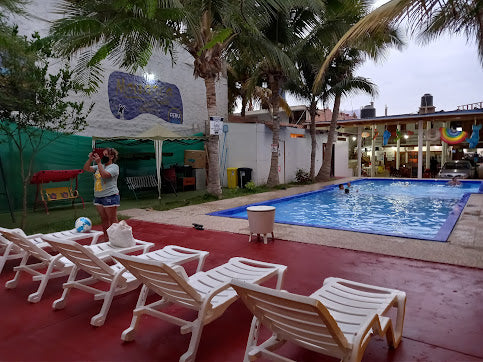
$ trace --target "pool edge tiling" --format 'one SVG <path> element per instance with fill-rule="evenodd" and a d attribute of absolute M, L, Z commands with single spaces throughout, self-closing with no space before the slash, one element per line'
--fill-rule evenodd
<path fill-rule="evenodd" d="M 281 224 L 311 227 L 346 231 L 360 233 L 388 236 L 411 239 L 441 242 L 447 242 L 449 237 L 472 193 L 483 193 L 483 182 L 474 180 L 463 180 L 462 182 L 466 183 L 479 184 L 479 188 L 477 192 L 464 193 L 449 212 L 445 220 L 434 235 L 428 236 L 419 234 L 415 235 L 404 235 L 394 232 L 385 232 L 369 230 L 364 230 L 324 224 L 325 225 L 297 222 L 284 220 L 282 221 L 276 219 L 275 222 Z M 248 219 L 244 216 L 234 216 L 234 214 L 244 211 L 246 207 L 260 205 L 271 205 L 308 195 L 328 191 L 337 188 L 338 184 L 334 184 L 325 186 L 318 190 L 314 190 L 288 196 L 253 203 L 208 213 L 206 215 L 239 219 Z M 355 179 L 350 182 L 353 186 L 365 181 L 400 182 L 424 183 L 445 184 L 447 180 L 433 179 L 414 180 L 412 179 L 385 179 L 377 178 L 363 179 Z"/>

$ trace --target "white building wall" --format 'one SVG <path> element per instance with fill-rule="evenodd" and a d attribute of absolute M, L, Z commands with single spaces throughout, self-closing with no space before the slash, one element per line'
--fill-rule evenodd
<path fill-rule="evenodd" d="M 338 140 L 335 144 L 334 151 L 335 155 L 334 156 L 334 177 L 349 177 L 353 176 L 352 174 L 352 170 L 349 166 L 349 141 L 342 141 Z"/>
<path fill-rule="evenodd" d="M 222 173 L 222 185 L 227 187 L 227 168 L 237 167 L 252 168 L 252 181 L 258 185 L 265 184 L 268 178 L 270 166 L 271 158 L 272 131 L 263 124 L 232 123 L 228 123 L 228 132 L 220 137 L 220 154 L 222 157 L 220 172 Z M 295 177 L 297 169 L 302 169 L 308 172 L 310 169 L 310 163 L 311 141 L 309 131 L 304 129 L 288 128 L 280 128 L 280 140 L 284 145 L 284 152 L 280 152 L 279 157 L 280 170 L 279 179 L 281 183 L 287 183 L 295 181 Z M 316 172 L 322 164 L 322 143 L 326 141 L 327 135 L 317 134 Z M 305 138 L 291 138 L 290 133 L 304 134 Z M 223 156 L 226 152 L 226 158 Z"/>
<path fill-rule="evenodd" d="M 117 118 L 111 111 L 109 103 L 108 88 L 108 79 L 110 74 L 115 71 L 126 73 L 131 73 L 108 62 L 104 62 L 103 66 L 105 70 L 103 80 L 97 92 L 89 97 L 76 97 L 76 100 L 84 100 L 88 103 L 94 102 L 95 106 L 88 118 L 88 127 L 80 134 L 86 136 L 97 136 L 101 137 L 114 136 L 129 136 L 138 134 L 158 124 L 183 135 L 190 135 L 197 132 L 204 132 L 204 122 L 207 118 L 206 96 L 205 87 L 203 79 L 194 79 L 193 72 L 193 59 L 189 53 L 178 46 L 175 55 L 175 64 L 173 64 L 171 57 L 159 51 L 154 53 L 149 63 L 144 69 L 140 69 L 133 74 L 139 76 L 149 73 L 154 76 L 154 80 L 175 85 L 179 90 L 183 107 L 183 120 L 182 124 L 171 123 L 152 114 L 143 113 L 129 120 Z M 20 17 L 12 17 L 12 22 L 17 23 L 21 34 L 29 35 L 37 31 L 43 36 L 47 35 L 51 21 L 60 18 L 54 12 L 58 5 L 58 0 L 33 0 L 27 8 L 27 12 L 34 15 L 27 19 Z M 227 118 L 228 108 L 227 77 L 222 75 L 216 85 L 218 115 Z M 60 66 L 63 62 L 58 62 L 56 66 Z M 55 71 L 55 64 L 52 70 Z"/>

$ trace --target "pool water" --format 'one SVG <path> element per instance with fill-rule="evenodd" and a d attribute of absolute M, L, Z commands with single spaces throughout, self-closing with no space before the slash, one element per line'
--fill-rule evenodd
<path fill-rule="evenodd" d="M 446 181 L 424 180 L 410 180 L 365 179 L 353 181 L 348 194 L 334 185 L 315 191 L 212 213 L 210 215 L 247 219 L 246 207 L 254 205 L 268 205 L 276 207 L 275 222 L 289 224 L 336 229 L 437 241 L 446 241 L 471 193 L 483 193 L 483 184 L 479 181 L 464 181 L 459 186 L 449 186 Z"/>

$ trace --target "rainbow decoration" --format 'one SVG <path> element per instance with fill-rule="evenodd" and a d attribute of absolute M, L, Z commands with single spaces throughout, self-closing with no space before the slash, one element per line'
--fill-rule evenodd
<path fill-rule="evenodd" d="M 441 135 L 441 139 L 448 144 L 452 145 L 460 143 L 464 141 L 467 137 L 467 132 L 465 131 L 457 131 L 450 128 L 445 128 L 441 127 L 440 130 Z"/>

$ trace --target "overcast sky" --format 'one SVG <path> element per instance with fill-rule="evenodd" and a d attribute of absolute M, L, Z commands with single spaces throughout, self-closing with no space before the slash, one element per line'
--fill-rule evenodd
<path fill-rule="evenodd" d="M 443 110 L 447 111 L 456 109 L 460 105 L 479 102 L 483 102 L 483 68 L 480 64 L 477 55 L 478 51 L 475 44 L 467 44 L 466 39 L 459 37 L 444 37 L 425 45 L 419 45 L 414 41 L 410 41 L 402 51 L 394 50 L 389 51 L 385 60 L 377 63 L 368 60 L 355 74 L 369 78 L 377 85 L 379 93 L 374 99 L 366 95 L 358 95 L 342 99 L 341 110 L 357 110 L 373 101 L 377 116 L 383 116 L 386 104 L 390 115 L 417 112 L 423 95 L 429 92 L 433 97 L 433 104 L 437 111 Z"/>
<path fill-rule="evenodd" d="M 378 87 L 378 95 L 374 97 L 360 93 L 352 96 L 343 98 L 340 109 L 347 112 L 356 111 L 373 101 L 376 109 L 376 116 L 384 116 L 386 104 L 390 115 L 413 113 L 417 113 L 421 102 L 421 97 L 426 93 L 432 94 L 436 111 L 446 111 L 455 110 L 460 105 L 479 102 L 483 102 L 483 69 L 478 59 L 478 51 L 475 43 L 467 43 L 464 37 L 446 36 L 425 45 L 420 45 L 414 40 L 406 39 L 407 44 L 401 51 L 392 49 L 387 52 L 385 59 L 375 62 L 368 60 L 359 68 L 356 74 L 370 79 Z M 290 105 L 299 105 L 305 102 L 288 96 L 287 100 Z M 332 102 L 326 106 L 332 109 Z"/>

